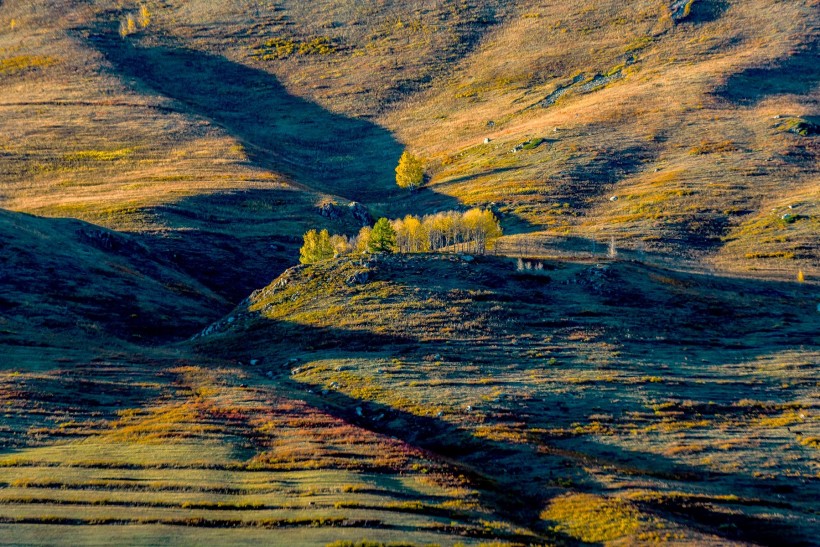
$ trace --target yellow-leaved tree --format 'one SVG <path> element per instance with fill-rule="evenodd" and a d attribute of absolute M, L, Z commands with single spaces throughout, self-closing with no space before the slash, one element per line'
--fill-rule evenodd
<path fill-rule="evenodd" d="M 329 259 L 334 257 L 335 253 L 334 245 L 327 230 L 322 230 L 320 233 L 315 230 L 311 230 L 303 235 L 304 244 L 300 250 L 300 262 L 303 264 L 309 264 Z"/>
<path fill-rule="evenodd" d="M 422 184 L 424 179 L 424 171 L 422 162 L 420 158 L 406 151 L 405 151 L 400 158 L 397 166 L 395 170 L 396 174 L 396 182 L 399 187 L 414 190 Z"/>

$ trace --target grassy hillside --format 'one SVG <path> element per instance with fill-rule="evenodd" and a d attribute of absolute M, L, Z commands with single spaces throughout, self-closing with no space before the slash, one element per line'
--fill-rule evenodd
<path fill-rule="evenodd" d="M 817 533 L 817 440 L 820 435 L 816 373 L 820 326 L 810 285 L 681 273 L 632 262 L 525 261 L 521 270 L 513 259 L 419 255 L 340 260 L 293 268 L 187 343 L 162 347 L 73 349 L 35 369 L 19 355 L 1 373 L 4 412 L 0 461 L 0 526 L 18 541 L 92 542 L 121 535 L 139 543 L 212 541 L 326 544 L 339 540 L 405 541 L 415 544 L 632 542 L 810 544 Z"/>
<path fill-rule="evenodd" d="M 531 12 L 501 29 L 443 84 L 388 118 L 403 139 L 417 145 L 442 164 L 434 178 L 435 189 L 469 203 L 495 202 L 536 230 L 604 240 L 614 237 L 624 246 L 712 258 L 721 267 L 746 270 L 762 268 L 789 270 L 817 266 L 817 138 L 788 131 L 796 117 L 817 115 L 817 12 L 815 3 L 693 2 L 689 17 L 672 20 L 661 2 L 527 3 Z M 800 214 L 800 222 L 788 225 L 778 221 L 791 204 Z M 539 142 L 534 148 L 511 153 L 515 145 Z"/>
<path fill-rule="evenodd" d="M 314 406 L 289 389 L 250 377 L 245 370 L 216 362 L 155 356 L 137 361 L 121 355 L 36 375 L 2 374 L 6 426 L 27 431 L 27 445 L 0 453 L 0 530 L 15 543 L 95 544 L 117 538 L 128 543 L 152 545 L 161 542 L 196 544 L 206 541 L 235 544 L 265 543 L 326 545 L 335 541 L 371 538 L 415 544 L 474 544 L 493 539 L 537 541 L 537 536 L 495 515 L 482 504 L 482 495 L 455 468 L 404 442 L 369 430 Z M 20 437 L 3 435 L 6 442 Z"/>
<path fill-rule="evenodd" d="M 813 544 L 820 533 L 817 281 L 820 277 L 820 12 L 817 0 L 678 1 L 426 0 L 411 1 L 0 0 L 0 522 L 0 537 L 18 543 L 221 543 L 342 544 L 365 540 L 427 544 L 715 543 Z M 342 259 L 294 269 L 303 232 L 315 228 L 353 235 L 367 214 L 394 218 L 475 206 L 493 209 L 505 230 L 493 257 L 417 255 Z M 405 148 L 426 159 L 427 185 L 415 194 L 396 188 L 393 168 Z"/>
<path fill-rule="evenodd" d="M 820 321 L 809 286 L 687 274 L 626 262 L 605 263 L 541 262 L 543 269 L 519 270 L 513 260 L 488 258 L 467 263 L 454 256 L 405 256 L 342 261 L 291 269 L 195 340 L 201 353 L 257 363 L 247 369 L 252 378 L 274 378 L 303 393 L 310 402 L 369 428 L 427 448 L 513 498 L 500 502 L 499 509 L 523 525 L 585 541 L 673 539 L 687 541 L 811 542 L 820 525 L 816 518 L 818 407 L 816 369 Z M 296 356 L 282 369 L 282 354 Z"/>
<path fill-rule="evenodd" d="M 451 2 L 385 2 L 376 7 L 342 1 L 251 3 L 236 0 L 214 5 L 198 1 L 131 4 L 60 2 L 60 14 L 47 2 L 7 2 L 0 8 L 4 121 L 2 207 L 52 216 L 73 216 L 114 228 L 182 235 L 174 251 L 196 253 L 203 243 L 226 248 L 243 265 L 266 259 L 265 267 L 281 272 L 295 248 L 290 238 L 323 221 L 316 207 L 325 201 L 363 201 L 377 214 L 399 215 L 494 202 L 509 231 L 537 234 L 540 241 L 567 235 L 606 242 L 613 236 L 622 247 L 708 261 L 713 267 L 792 277 L 802 268 L 817 276 L 817 65 L 818 15 L 811 0 L 736 2 Z M 431 189 L 410 197 L 392 187 L 393 167 L 404 145 L 428 157 Z M 148 25 L 121 39 L 117 28 L 143 5 L 150 15 Z M 276 238 L 281 251 L 258 245 L 258 238 Z M 336 231 L 355 229 L 344 222 Z"/>

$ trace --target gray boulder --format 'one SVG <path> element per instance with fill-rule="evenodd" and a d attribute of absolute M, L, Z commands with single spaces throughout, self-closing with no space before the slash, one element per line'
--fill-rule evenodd
<path fill-rule="evenodd" d="M 350 286 L 362 284 L 366 283 L 369 279 L 369 271 L 361 271 L 352 275 L 347 278 L 346 283 Z"/>

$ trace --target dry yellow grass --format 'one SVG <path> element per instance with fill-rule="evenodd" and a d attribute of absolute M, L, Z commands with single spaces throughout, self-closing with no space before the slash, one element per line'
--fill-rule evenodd
<path fill-rule="evenodd" d="M 343 116 L 370 116 L 408 147 L 428 157 L 434 195 L 423 200 L 376 197 L 370 205 L 395 216 L 461 202 L 471 205 L 495 204 L 515 231 L 543 231 L 603 240 L 616 237 L 622 247 L 714 258 L 719 268 L 785 275 L 800 267 L 816 276 L 817 250 L 804 236 L 816 230 L 817 157 L 813 139 L 779 131 L 773 117 L 815 115 L 818 99 L 810 62 L 818 29 L 816 11 L 808 0 L 758 0 L 745 4 L 692 3 L 689 14 L 674 22 L 667 7 L 657 2 L 521 2 L 447 6 L 428 1 L 377 9 L 336 0 L 307 3 L 286 2 L 279 8 L 258 6 L 252 21 L 231 1 L 216 7 L 200 2 L 150 4 L 151 25 L 128 39 L 149 48 L 162 44 L 161 32 L 195 52 L 221 52 L 235 65 L 264 71 L 281 80 L 289 92 Z M 318 177 L 299 179 L 259 159 L 277 151 L 259 148 L 253 135 L 236 135 L 216 110 L 192 109 L 168 99 L 135 68 L 136 86 L 108 69 L 106 45 L 65 33 L 70 25 L 89 28 L 101 21 L 103 6 L 71 5 L 64 17 L 51 17 L 44 6 L 27 12 L 12 2 L 0 14 L 16 25 L 0 35 L 0 51 L 8 51 L 4 63 L 10 67 L 36 66 L 36 70 L 17 70 L 4 81 L 4 175 L 0 181 L 3 207 L 49 215 L 75 216 L 113 227 L 139 230 L 188 228 L 150 210 L 170 204 L 196 214 L 195 197 L 235 191 L 289 188 L 308 194 L 299 206 L 270 211 L 280 218 L 302 217 L 302 226 L 284 223 L 270 235 L 297 235 L 309 226 L 312 207 L 323 200 L 352 198 L 341 185 L 335 198 L 326 191 L 343 175 L 329 163 Z M 771 201 L 804 202 L 809 220 L 789 227 L 786 251 L 755 250 L 758 235 L 752 227 L 771 215 Z M 269 40 L 298 44 L 325 42 L 334 46 L 320 54 L 264 60 L 252 52 Z M 84 150 L 133 150 L 115 161 L 63 161 Z M 546 109 L 535 105 L 577 76 L 580 82 Z M 534 138 L 548 139 L 538 148 L 511 155 L 513 146 Z M 388 161 L 371 169 L 375 177 L 390 181 L 393 165 Z M 38 28 L 37 39 L 20 48 L 15 39 Z M 575 89 L 598 76 L 617 76 L 599 86 Z M 632 200 L 608 201 L 611 195 L 632 195 Z M 658 179 L 671 171 L 678 176 L 665 182 Z M 556 211 L 553 204 L 570 204 L 566 210 Z"/>

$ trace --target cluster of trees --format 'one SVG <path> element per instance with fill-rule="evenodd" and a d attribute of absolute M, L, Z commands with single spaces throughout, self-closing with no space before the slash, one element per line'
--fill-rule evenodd
<path fill-rule="evenodd" d="M 501 227 L 495 215 L 489 210 L 474 208 L 462 213 L 453 211 L 424 216 L 420 218 L 409 215 L 404 218 L 391 222 L 396 233 L 396 247 L 399 252 L 426 252 L 448 250 L 481 254 L 485 253 L 490 242 L 502 235 Z"/>
<path fill-rule="evenodd" d="M 138 14 L 131 13 L 127 14 L 125 18 L 120 20 L 119 34 L 124 38 L 129 35 L 134 33 L 139 29 L 144 29 L 148 27 L 151 21 L 151 14 L 149 10 L 146 6 L 140 6 Z"/>
<path fill-rule="evenodd" d="M 304 244 L 300 251 L 300 263 L 313 263 L 350 253 L 383 253 L 398 252 L 407 253 L 432 252 L 446 250 L 457 252 L 485 253 L 492 241 L 503 234 L 497 218 L 491 211 L 475 208 L 462 213 L 453 211 L 418 217 L 410 215 L 392 221 L 381 217 L 373 227 L 365 226 L 353 239 L 342 235 L 332 235 L 326 230 L 319 231 L 311 230 L 304 235 Z"/>
<path fill-rule="evenodd" d="M 372 228 L 368 226 L 363 227 L 355 237 L 349 238 L 343 235 L 335 234 L 331 235 L 326 229 L 321 231 L 311 230 L 303 235 L 303 245 L 300 250 L 300 262 L 304 264 L 314 263 L 350 253 L 362 254 L 369 253 L 394 252 L 396 244 L 396 233 L 388 219 L 380 218 Z"/>

